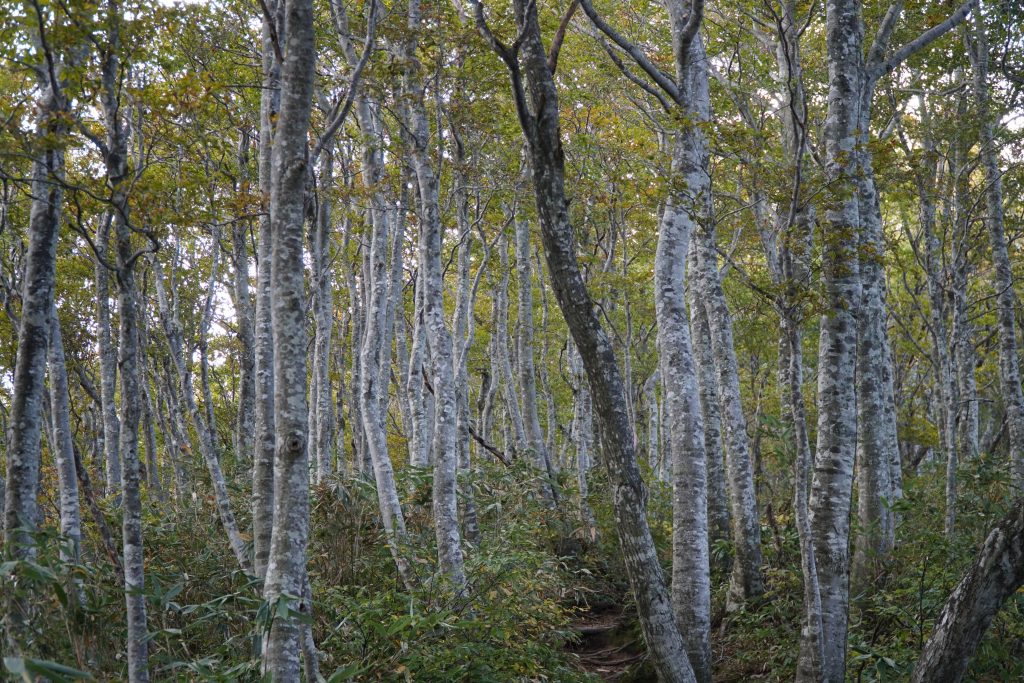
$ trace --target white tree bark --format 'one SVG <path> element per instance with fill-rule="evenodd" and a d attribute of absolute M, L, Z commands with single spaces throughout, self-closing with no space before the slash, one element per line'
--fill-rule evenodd
<path fill-rule="evenodd" d="M 442 235 L 441 215 L 438 196 L 439 182 L 431 162 L 431 130 L 424 102 L 424 87 L 421 66 L 415 52 L 421 28 L 421 15 L 418 0 L 410 0 L 408 7 L 408 25 L 411 32 L 406 54 L 405 87 L 408 99 L 407 106 L 412 162 L 419 190 L 420 226 L 419 246 L 420 268 L 422 272 L 424 324 L 431 353 L 435 408 L 433 451 L 434 466 L 433 487 L 433 508 L 439 565 L 457 592 L 465 592 L 466 584 L 458 516 L 457 486 L 458 452 L 456 425 L 458 411 L 455 381 L 452 334 L 446 323 L 443 304 Z"/>
<path fill-rule="evenodd" d="M 309 238 L 312 275 L 314 332 L 314 347 L 312 367 L 312 392 L 310 425 L 313 435 L 313 451 L 311 457 L 314 463 L 316 484 L 323 484 L 333 472 L 333 405 L 330 378 L 330 355 L 334 324 L 333 307 L 333 274 L 330 236 L 334 227 L 331 223 L 331 203 L 325 192 L 321 191 L 316 197 L 316 214 L 311 224 Z M 324 191 L 333 185 L 333 144 L 329 144 L 321 151 L 320 168 L 316 183 Z"/>
<path fill-rule="evenodd" d="M 247 240 L 251 229 L 249 221 L 237 221 L 232 230 L 233 300 L 236 313 L 237 336 L 240 348 L 238 358 L 239 380 L 234 442 L 236 460 L 243 462 L 249 461 L 253 457 L 255 442 L 255 349 L 254 304 L 250 283 L 249 268 L 250 260 Z M 250 133 L 243 130 L 240 134 L 238 157 L 239 191 L 249 192 L 249 161 Z"/>
<path fill-rule="evenodd" d="M 268 13 L 263 17 L 262 34 L 262 87 L 260 93 L 260 128 L 258 154 L 258 179 L 261 198 L 261 211 L 257 249 L 257 278 L 255 298 L 255 331 L 254 350 L 255 372 L 255 448 L 253 456 L 252 524 L 253 528 L 254 572 L 262 580 L 266 574 L 273 525 L 275 429 L 274 404 L 274 348 L 272 334 L 271 285 L 272 237 L 269 200 L 271 195 L 272 153 L 275 126 L 279 116 L 281 103 L 281 65 L 275 54 L 274 36 L 283 34 L 284 0 L 268 0 Z"/>
<path fill-rule="evenodd" d="M 494 332 L 496 355 L 501 377 L 500 381 L 507 414 L 514 432 L 516 452 L 527 444 L 526 428 L 516 390 L 516 382 L 512 368 L 509 347 L 510 334 L 508 329 L 509 309 L 508 295 L 510 280 L 510 265 L 507 237 L 503 235 L 499 240 L 500 276 L 495 304 L 498 310 L 496 314 L 496 326 Z"/>
<path fill-rule="evenodd" d="M 825 212 L 826 230 L 823 236 L 823 276 L 827 307 L 821 322 L 818 369 L 818 434 L 810 498 L 810 521 L 819 592 L 820 612 L 811 614 L 817 603 L 805 604 L 807 624 L 821 620 L 821 642 L 815 642 L 817 628 L 805 628 L 802 636 L 797 681 L 839 683 L 844 680 L 849 592 L 849 526 L 857 429 L 855 369 L 857 342 L 857 323 L 854 313 L 861 298 L 856 244 L 860 227 L 854 151 L 858 141 L 859 109 L 863 67 L 863 31 L 858 0 L 832 0 L 827 7 L 826 28 L 829 71 L 829 105 L 825 131 L 827 172 L 831 190 Z M 821 657 L 820 667 L 813 665 L 817 655 Z"/>
<path fill-rule="evenodd" d="M 969 663 L 987 629 L 1003 604 L 1017 592 L 1024 583 L 1024 498 L 1019 498 L 1010 512 L 990 533 L 979 551 L 973 565 L 951 594 L 920 656 L 910 679 L 914 683 L 959 683 L 966 673 Z"/>
<path fill-rule="evenodd" d="M 309 477 L 305 291 L 303 257 L 305 183 L 308 176 L 307 141 L 313 90 L 316 55 L 312 0 L 286 0 L 282 47 L 286 47 L 281 75 L 281 107 L 273 144 L 271 167 L 270 217 L 272 240 L 271 296 L 274 357 L 274 407 L 276 448 L 274 458 L 274 524 L 263 592 L 273 614 L 280 600 L 286 600 L 295 611 L 310 613 L 304 590 L 309 523 Z M 273 619 L 264 658 L 264 667 L 274 681 L 298 681 L 300 672 L 299 619 L 290 615 Z"/>
<path fill-rule="evenodd" d="M 128 159 L 128 133 L 125 126 L 120 86 L 123 75 L 120 59 L 120 17 L 116 3 L 108 4 L 108 25 L 101 72 L 101 105 L 105 127 L 105 146 L 102 150 L 107 180 L 110 187 L 116 258 L 119 322 L 117 370 L 120 378 L 119 434 L 118 449 L 121 460 L 121 490 L 123 497 L 122 535 L 124 582 L 127 617 L 127 654 L 128 678 L 133 683 L 144 683 L 149 680 L 148 653 L 148 633 L 145 599 L 144 562 L 138 431 L 141 414 L 139 343 L 135 279 L 135 266 L 141 254 L 133 244 L 129 212 L 128 190 L 130 186 Z"/>
<path fill-rule="evenodd" d="M 638 608 L 640 623 L 660 678 L 671 682 L 696 680 L 672 611 L 669 593 L 654 548 L 646 516 L 646 493 L 639 471 L 627 405 L 628 399 L 612 346 L 600 322 L 577 261 L 575 237 L 569 217 L 559 119 L 558 92 L 542 39 L 535 3 L 517 0 L 513 3 L 519 34 L 518 49 L 514 54 L 491 34 L 479 2 L 471 3 L 478 29 L 510 70 L 518 118 L 527 143 L 538 212 L 551 285 L 586 369 L 602 434 L 601 442 L 609 475 L 623 555 Z"/>
<path fill-rule="evenodd" d="M 103 423 L 103 437 L 105 472 L 104 488 L 107 493 L 116 494 L 120 491 L 121 471 L 120 457 L 117 449 L 119 441 L 119 425 L 116 400 L 117 350 L 112 338 L 109 274 L 110 265 L 109 254 L 110 231 L 114 213 L 108 211 L 97 228 L 96 243 L 97 254 L 95 268 L 96 290 L 97 340 L 99 361 L 101 408 Z"/>
<path fill-rule="evenodd" d="M 731 316 L 726 302 L 719 272 L 713 227 L 709 225 L 698 229 L 693 244 L 694 283 L 708 319 L 719 401 L 722 407 L 726 446 L 726 460 L 732 516 L 732 532 L 735 554 L 730 583 L 730 604 L 734 609 L 744 600 L 760 595 L 764 590 L 761 568 L 761 549 L 760 526 L 753 471 L 747 438 L 746 423 L 741 400 Z"/>
<path fill-rule="evenodd" d="M 708 490 L 708 519 L 709 541 L 730 539 L 731 535 L 731 518 L 729 492 L 726 476 L 721 423 L 721 409 L 717 393 L 717 382 L 706 312 L 696 299 L 696 288 L 691 284 L 688 288 L 690 307 L 690 322 L 693 333 L 693 342 L 697 379 L 703 419 L 704 443 L 707 466 Z"/>
<path fill-rule="evenodd" d="M 686 306 L 686 256 L 695 219 L 706 217 L 710 189 L 707 174 L 707 140 L 693 127 L 677 135 L 671 168 L 680 188 L 679 194 L 670 195 L 661 220 L 655 264 L 655 302 L 658 328 L 657 343 L 665 399 L 666 427 L 669 432 L 667 456 L 672 465 L 673 503 L 673 548 L 672 601 L 676 621 L 682 634 L 696 679 L 702 682 L 710 681 L 710 568 L 709 564 L 706 456 L 700 398 Z M 699 92 L 701 82 L 698 76 L 691 82 Z"/>
<path fill-rule="evenodd" d="M 170 304 L 163 281 L 162 265 L 154 258 L 152 264 L 158 304 L 171 359 L 174 366 L 180 398 L 183 408 L 182 422 L 187 420 L 196 434 L 198 445 L 211 479 L 220 518 L 233 553 L 241 569 L 248 573 L 253 572 L 253 566 L 233 512 L 225 478 L 207 420 L 196 402 L 192 374 L 186 359 L 181 323 L 177 314 L 178 306 Z M 182 434 L 182 438 L 188 439 L 188 432 L 186 428 Z"/>
<path fill-rule="evenodd" d="M 993 271 L 993 287 L 995 291 L 998 335 L 1000 391 L 1005 407 L 1012 479 L 1017 496 L 1024 492 L 1024 391 L 1021 386 L 1015 312 L 1018 302 L 1006 237 L 999 152 L 995 139 L 995 127 L 997 123 L 991 108 L 988 64 L 989 52 L 983 17 L 979 16 L 980 0 L 975 0 L 974 25 L 971 30 L 969 54 L 973 69 L 974 90 L 977 108 L 981 162 L 985 178 L 985 202 Z"/>
<path fill-rule="evenodd" d="M 547 479 L 542 489 L 543 498 L 551 505 L 557 504 L 556 473 L 541 428 L 538 409 L 536 371 L 534 361 L 534 337 L 533 286 L 529 223 L 518 215 L 514 220 L 516 253 L 516 268 L 518 284 L 517 315 L 518 319 L 517 348 L 518 383 L 521 389 L 522 401 L 522 413 L 530 459 L 535 467 L 541 471 Z"/>
<path fill-rule="evenodd" d="M 60 519 L 60 532 L 63 539 L 60 553 L 63 560 L 73 563 L 79 563 L 81 547 L 81 518 L 78 485 L 75 464 L 74 447 L 71 430 L 68 379 L 60 324 L 55 306 L 51 315 L 51 328 L 47 359 L 50 388 L 50 406 L 53 424 L 52 437 L 58 480 Z"/>
<path fill-rule="evenodd" d="M 42 144 L 32 166 L 32 195 L 28 231 L 29 241 L 21 294 L 22 304 L 14 374 L 13 398 L 9 410 L 6 457 L 7 463 L 4 506 L 4 539 L 12 558 L 21 559 L 34 555 L 32 534 L 39 520 L 38 499 L 40 480 L 41 440 L 44 423 L 45 377 L 53 307 L 56 253 L 63 196 L 64 153 L 61 138 L 67 133 L 66 105 L 60 84 L 41 74 L 36 125 L 37 134 Z M 14 604 L 5 600 L 12 632 L 25 616 Z"/>

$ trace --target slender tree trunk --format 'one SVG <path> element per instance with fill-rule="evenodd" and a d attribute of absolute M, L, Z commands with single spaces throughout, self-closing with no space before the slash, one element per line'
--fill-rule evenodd
<path fill-rule="evenodd" d="M 50 385 L 50 403 L 53 425 L 53 444 L 58 479 L 60 518 L 60 530 L 62 538 L 61 557 L 66 562 L 79 563 L 81 550 L 81 517 L 78 486 L 75 468 L 75 460 L 70 420 L 68 379 L 60 324 L 55 306 L 51 316 L 51 327 L 47 361 Z"/>
<path fill-rule="evenodd" d="M 1021 387 L 1015 313 L 1018 302 L 1006 237 L 999 156 L 1000 149 L 995 142 L 996 119 L 992 112 L 989 90 L 989 48 L 979 1 L 975 3 L 974 27 L 971 32 L 969 53 L 973 69 L 975 96 L 978 110 L 980 154 L 985 178 L 985 202 L 993 271 L 993 284 L 996 296 L 1000 391 L 1005 407 L 1012 479 L 1017 496 L 1024 492 L 1024 391 Z"/>
<path fill-rule="evenodd" d="M 414 318 L 410 356 L 406 383 L 411 422 L 409 440 L 410 464 L 414 467 L 426 467 L 430 464 L 427 416 L 427 398 L 423 380 L 423 367 L 426 350 L 426 332 L 423 320 L 423 286 L 421 282 L 421 276 L 417 274 L 414 296 Z"/>
<path fill-rule="evenodd" d="M 863 31 L 858 0 L 843 0 L 828 4 L 826 22 L 829 75 L 829 106 L 825 132 L 826 168 L 831 190 L 825 210 L 826 231 L 823 237 L 823 276 L 827 307 L 821 322 L 818 369 L 818 421 L 816 454 L 810 497 L 810 523 L 819 590 L 820 612 L 806 615 L 807 623 L 821 619 L 820 670 L 808 665 L 820 645 L 813 640 L 816 629 L 804 629 L 797 680 L 840 683 L 844 680 L 849 596 L 849 533 L 854 461 L 857 441 L 855 374 L 858 324 L 854 315 L 861 297 L 856 244 L 859 236 L 859 211 L 854 150 L 856 146 L 863 64 Z"/>
<path fill-rule="evenodd" d="M 497 356 L 507 414 L 514 431 L 516 452 L 527 444 L 526 428 L 524 420 L 517 395 L 508 342 L 510 337 L 508 328 L 509 310 L 508 294 L 510 266 L 507 237 L 502 236 L 499 241 L 500 270 L 501 278 L 498 287 L 496 303 L 498 310 L 494 334 L 496 341 L 495 351 Z"/>
<path fill-rule="evenodd" d="M 272 333 L 271 289 L 272 233 L 270 219 L 270 203 L 274 130 L 281 106 L 281 65 L 274 53 L 274 36 L 283 33 L 284 0 L 268 0 L 268 15 L 264 15 L 262 31 L 262 86 L 261 90 L 258 177 L 262 211 L 259 221 L 254 351 L 255 371 L 255 448 L 253 458 L 253 485 L 252 504 L 254 563 L 254 571 L 261 580 L 266 574 L 273 526 L 275 429 L 274 402 L 274 349 Z"/>
<path fill-rule="evenodd" d="M 176 305 L 172 306 L 169 302 L 163 283 L 162 268 L 157 260 L 152 261 L 159 307 L 172 362 L 176 372 L 180 400 L 184 405 L 183 412 L 196 434 L 200 451 L 208 470 L 214 490 L 219 515 L 233 553 L 241 569 L 249 574 L 254 570 L 233 512 L 225 478 L 207 420 L 196 403 L 192 375 L 186 361 L 181 324 L 178 318 Z M 182 437 L 187 439 L 188 430 L 182 429 Z"/>
<path fill-rule="evenodd" d="M 592 417 L 593 405 L 587 380 L 580 356 L 574 344 L 568 340 L 568 363 L 574 384 L 574 404 L 573 437 L 576 449 L 576 461 L 577 479 L 580 496 L 580 515 L 588 538 L 593 542 L 597 540 L 597 528 L 596 521 L 588 500 L 589 492 L 588 474 L 593 465 L 594 437 Z"/>
<path fill-rule="evenodd" d="M 697 300 L 696 288 L 691 284 L 688 289 L 690 294 L 690 318 L 692 327 L 699 394 L 702 408 L 704 431 L 704 445 L 707 463 L 709 526 L 709 542 L 729 539 L 731 532 L 730 502 L 725 469 L 721 425 L 721 408 L 717 394 L 717 383 L 706 312 Z"/>
<path fill-rule="evenodd" d="M 112 338 L 109 274 L 109 242 L 113 213 L 109 210 L 97 228 L 96 247 L 98 253 L 95 268 L 96 290 L 97 338 L 98 347 L 105 470 L 105 492 L 115 494 L 120 491 L 121 467 L 118 450 L 119 438 L 119 426 L 116 400 L 117 350 Z"/>
<path fill-rule="evenodd" d="M 120 18 L 112 2 L 109 7 L 107 42 L 102 67 L 102 107 L 106 130 L 105 160 L 107 180 L 110 185 L 114 236 L 116 243 L 116 268 L 118 291 L 119 331 L 117 369 L 120 380 L 119 438 L 118 449 L 121 460 L 121 489 L 124 509 L 122 523 L 125 593 L 127 616 L 127 654 L 128 678 L 133 683 L 144 683 L 149 680 L 148 649 L 148 633 L 145 596 L 140 464 L 138 452 L 138 432 L 141 415 L 139 345 L 135 277 L 135 265 L 140 255 L 133 244 L 129 214 L 128 189 L 130 183 L 128 163 L 128 133 L 125 129 L 119 84 L 123 75 L 119 58 L 120 46 Z"/>
<path fill-rule="evenodd" d="M 643 385 L 643 393 L 647 416 L 647 455 L 648 463 L 655 477 L 664 481 L 665 472 L 662 467 L 661 432 L 660 408 L 657 393 L 657 387 L 660 374 L 657 370 L 652 372 Z"/>
<path fill-rule="evenodd" d="M 558 93 L 541 38 L 536 5 L 518 0 L 513 3 L 521 38 L 519 52 L 514 56 L 499 45 L 494 46 L 509 66 L 518 116 L 529 150 L 537 208 L 552 287 L 587 372 L 602 433 L 603 460 L 607 466 L 625 564 L 637 604 L 641 625 L 657 671 L 664 681 L 695 681 L 672 609 L 669 593 L 656 555 L 646 515 L 646 492 L 637 464 L 635 447 L 626 404 L 628 400 L 613 348 L 599 320 L 576 258 L 575 236 L 569 217 L 559 119 Z M 479 25 L 483 23 L 483 8 L 476 4 Z"/>
<path fill-rule="evenodd" d="M 319 176 L 316 180 L 321 191 L 316 200 L 316 214 L 310 230 L 310 252 L 313 265 L 313 314 L 315 326 L 312 371 L 312 394 L 310 426 L 313 433 L 313 458 L 316 484 L 323 484 L 332 473 L 333 409 L 330 379 L 330 354 L 334 323 L 333 312 L 333 279 L 330 239 L 332 229 L 330 201 L 325 191 L 333 186 L 333 145 L 327 145 L 321 153 Z"/>
<path fill-rule="evenodd" d="M 254 305 L 250 282 L 249 268 L 250 264 L 248 240 L 252 225 L 247 221 L 237 221 L 232 230 L 233 300 L 236 313 L 237 337 L 239 345 L 238 363 L 239 375 L 238 407 L 236 412 L 234 445 L 236 460 L 244 463 L 254 457 L 255 439 L 255 344 Z M 238 156 L 239 191 L 247 195 L 250 190 L 249 163 L 250 135 L 248 131 L 241 131 Z"/>
<path fill-rule="evenodd" d="M 443 303 L 442 236 L 441 215 L 438 196 L 439 181 L 431 164 L 430 150 L 431 130 L 424 103 L 424 87 L 420 64 L 415 52 L 421 26 L 419 0 L 410 0 L 408 8 L 408 23 L 412 36 L 407 47 L 405 85 L 408 100 L 407 111 L 411 139 L 412 165 L 418 182 L 420 213 L 419 257 L 422 274 L 424 323 L 431 351 L 432 373 L 435 400 L 433 508 L 439 565 L 458 593 L 467 590 L 459 526 L 456 476 L 458 467 L 457 408 L 452 337 L 445 320 Z"/>
<path fill-rule="evenodd" d="M 385 414 L 387 405 L 381 396 L 386 397 L 390 381 L 390 364 L 384 365 L 384 347 L 390 338 L 386 328 L 390 275 L 388 256 L 392 247 L 390 237 L 391 219 L 382 190 L 378 185 L 383 182 L 383 156 L 376 142 L 379 132 L 375 127 L 370 106 L 363 100 L 358 106 L 357 114 L 365 136 L 370 136 L 363 155 L 366 168 L 366 183 L 373 193 L 369 214 L 371 234 L 368 275 L 369 297 L 366 313 L 359 373 L 359 412 L 376 483 L 379 505 L 390 548 L 398 569 L 406 585 L 412 585 L 416 578 L 406 556 L 407 531 L 388 447 Z"/>
<path fill-rule="evenodd" d="M 280 600 L 294 601 L 290 596 L 298 596 L 298 603 L 291 606 L 295 611 L 308 614 L 310 607 L 304 593 L 309 522 L 308 411 L 307 403 L 306 322 L 303 255 L 305 183 L 308 177 L 307 140 L 312 100 L 316 56 L 312 0 L 285 0 L 285 30 L 281 45 L 286 46 L 281 77 L 281 109 L 273 142 L 270 183 L 270 228 L 272 236 L 271 285 L 274 362 L 274 403 L 275 431 L 273 528 L 263 595 L 274 613 Z M 290 615 L 276 617 L 271 626 L 263 665 L 273 680 L 298 681 L 300 668 L 299 619 Z"/>
<path fill-rule="evenodd" d="M 533 464 L 546 475 L 547 481 L 542 490 L 545 500 L 550 504 L 557 504 L 556 475 L 540 425 L 537 397 L 536 372 L 534 362 L 534 330 L 532 264 L 530 244 L 529 223 L 517 215 L 515 221 L 516 267 L 518 279 L 518 327 L 517 342 L 518 378 L 522 396 L 522 413 L 528 446 Z"/>
<path fill-rule="evenodd" d="M 735 554 L 730 585 L 730 604 L 734 609 L 743 601 L 763 593 L 760 523 L 744 414 L 741 401 L 731 315 L 727 307 L 718 266 L 713 227 L 707 226 L 697 230 L 694 245 L 694 281 L 708 319 L 719 400 L 722 407 L 726 441 L 726 458 L 732 514 L 732 532 Z"/>

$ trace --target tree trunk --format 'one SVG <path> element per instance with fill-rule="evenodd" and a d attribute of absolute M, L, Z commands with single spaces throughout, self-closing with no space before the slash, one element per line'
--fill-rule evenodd
<path fill-rule="evenodd" d="M 995 290 L 998 338 L 1000 391 L 1005 407 L 1012 479 L 1017 496 L 1024 492 L 1024 394 L 1020 378 L 1015 312 L 1018 302 L 1005 231 L 1001 175 L 999 164 L 1000 149 L 995 140 L 995 127 L 998 122 L 991 111 L 988 64 L 989 48 L 979 1 L 975 3 L 974 26 L 970 34 L 969 54 L 973 69 L 975 98 L 977 102 L 981 162 L 985 177 L 985 202 L 993 268 L 993 286 Z"/>
<path fill-rule="evenodd" d="M 866 88 L 859 115 L 860 154 L 859 197 L 861 303 L 857 313 L 858 336 L 856 358 L 857 396 L 857 470 L 859 530 L 852 571 L 854 585 L 860 587 L 870 583 L 871 569 L 885 563 L 894 546 L 895 528 L 891 507 L 899 494 L 892 478 L 894 462 L 899 463 L 895 402 L 893 392 L 891 354 L 886 326 L 887 312 L 883 258 L 885 247 L 882 231 L 882 220 L 870 153 L 866 148 L 869 142 L 871 90 Z"/>
<path fill-rule="evenodd" d="M 859 233 L 859 213 L 855 155 L 863 65 L 862 60 L 863 31 L 858 0 L 842 0 L 828 5 L 826 25 L 829 72 L 829 106 L 825 130 L 827 175 L 831 190 L 825 210 L 826 231 L 823 236 L 823 277 L 827 308 L 822 318 L 819 344 L 817 444 L 810 498 L 810 521 L 819 590 L 821 629 L 820 653 L 822 657 L 820 672 L 807 664 L 820 644 L 812 641 L 815 629 L 804 630 L 797 681 L 822 681 L 836 683 L 844 681 L 849 593 L 849 527 L 857 427 L 855 379 L 857 324 L 854 314 L 860 301 L 860 286 L 856 245 Z M 819 614 L 807 613 L 806 620 L 814 622 Z"/>
<path fill-rule="evenodd" d="M 116 400 L 117 350 L 112 338 L 109 274 L 109 245 L 111 224 L 113 220 L 113 211 L 108 211 L 97 228 L 96 245 L 97 255 L 95 267 L 96 291 L 97 338 L 99 362 L 101 407 L 103 423 L 103 436 L 105 471 L 104 489 L 109 494 L 116 494 L 120 491 L 121 479 L 121 465 L 118 451 L 119 437 L 119 425 Z"/>
<path fill-rule="evenodd" d="M 77 564 L 80 560 L 81 542 L 81 517 L 78 486 L 75 465 L 74 448 L 71 431 L 68 381 L 64 350 L 59 320 L 55 306 L 51 316 L 51 327 L 47 361 L 50 381 L 50 403 L 53 425 L 53 445 L 58 479 L 60 518 L 60 532 L 63 539 L 61 547 L 61 557 L 64 561 Z"/>
<path fill-rule="evenodd" d="M 752 462 L 750 458 L 745 419 L 741 400 L 731 316 L 726 302 L 719 272 L 713 227 L 709 225 L 696 230 L 694 246 L 694 282 L 708 320 L 719 400 L 722 407 L 726 441 L 726 459 L 732 515 L 732 536 L 736 553 L 730 582 L 729 603 L 733 609 L 746 599 L 762 595 L 764 588 L 761 567 L 762 562 L 760 528 Z"/>
<path fill-rule="evenodd" d="M 254 457 L 255 437 L 255 349 L 254 304 L 250 284 L 249 266 L 250 262 L 248 242 L 251 226 L 248 221 L 237 221 L 232 229 L 233 301 L 236 313 L 237 337 L 239 345 L 238 362 L 238 392 L 234 443 L 236 461 L 245 462 Z M 250 136 L 248 131 L 241 131 L 238 156 L 239 191 L 247 195 L 250 190 L 248 163 L 249 158 Z"/>
<path fill-rule="evenodd" d="M 987 629 L 1003 604 L 1017 592 L 1024 583 L 1024 498 L 1018 498 L 1010 512 L 989 534 L 971 568 L 953 591 L 941 613 L 911 676 L 912 683 L 957 683 L 963 679 L 970 661 Z"/>
<path fill-rule="evenodd" d="M 306 575 L 306 551 L 309 527 L 309 497 L 306 317 L 303 256 L 305 183 L 308 177 L 307 140 L 313 92 L 316 55 L 312 0 L 285 0 L 286 28 L 281 44 L 287 47 L 282 67 L 281 90 L 281 109 L 273 142 L 270 185 L 270 217 L 272 240 L 271 297 L 274 358 L 274 403 L 275 431 L 273 528 L 263 595 L 274 614 L 281 599 L 291 603 L 297 595 L 299 604 L 289 606 L 297 612 L 310 612 L 302 591 Z M 290 614 L 275 618 L 270 629 L 264 661 L 265 671 L 276 681 L 298 681 L 300 673 L 299 620 Z"/>
<path fill-rule="evenodd" d="M 424 85 L 416 48 L 421 28 L 421 18 L 418 0 L 410 0 L 408 8 L 408 25 L 412 35 L 407 46 L 405 82 L 412 164 L 418 182 L 420 213 L 419 257 L 422 274 L 424 323 L 431 353 L 435 408 L 433 451 L 434 461 L 433 492 L 433 509 L 439 564 L 457 592 L 466 592 L 466 584 L 458 516 L 457 484 L 458 450 L 456 426 L 458 409 L 455 383 L 452 335 L 445 321 L 443 301 L 442 230 L 439 200 L 439 181 L 431 164 L 431 130 L 424 103 Z"/>
<path fill-rule="evenodd" d="M 515 219 L 516 270 L 518 278 L 518 327 L 517 342 L 518 378 L 522 396 L 522 415 L 532 462 L 547 478 L 541 492 L 549 505 L 557 504 L 556 474 L 541 429 L 537 400 L 537 386 L 534 359 L 534 329 L 532 264 L 530 244 L 529 223 L 517 215 Z"/>
<path fill-rule="evenodd" d="M 703 416 L 704 434 L 704 443 L 707 465 L 709 522 L 709 542 L 729 539 L 731 532 L 731 515 L 723 452 L 721 424 L 721 408 L 717 394 L 717 383 L 706 312 L 697 299 L 696 287 L 689 285 L 690 319 L 693 331 L 693 342 L 697 372 L 698 388 Z"/>
<path fill-rule="evenodd" d="M 646 492 L 638 467 L 627 405 L 628 399 L 611 343 L 599 320 L 577 261 L 574 231 L 570 222 L 564 182 L 564 158 L 561 142 L 557 88 L 543 46 L 536 6 L 532 3 L 516 0 L 514 6 L 521 37 L 519 52 L 514 56 L 500 45 L 493 44 L 510 69 L 517 112 L 528 147 L 533 174 L 535 197 L 552 287 L 587 372 L 602 433 L 603 459 L 608 469 L 623 556 L 637 605 L 641 624 L 655 667 L 664 681 L 695 681 L 672 609 L 670 598 L 654 547 L 646 515 Z M 483 8 L 476 4 L 479 25 L 483 25 Z M 524 76 L 528 91 L 521 80 Z"/>
<path fill-rule="evenodd" d="M 313 452 L 311 456 L 314 463 L 316 484 L 323 484 L 333 471 L 333 406 L 330 379 L 330 355 L 334 323 L 333 278 L 330 235 L 333 229 L 331 222 L 331 203 L 326 191 L 333 186 L 333 145 L 328 145 L 322 150 L 317 185 L 321 190 L 315 200 L 316 213 L 310 229 L 310 255 L 313 267 L 312 274 L 314 334 L 312 373 L 312 394 L 310 427 L 313 434 Z"/>
<path fill-rule="evenodd" d="M 172 363 L 176 371 L 180 400 L 184 405 L 183 412 L 196 434 L 200 451 L 208 470 L 214 491 L 220 518 L 233 553 L 241 569 L 247 573 L 254 571 L 233 512 L 225 478 L 207 421 L 196 402 L 191 370 L 187 364 L 181 325 L 177 313 L 177 305 L 170 305 L 163 283 L 162 267 L 155 258 L 152 263 L 158 302 Z M 188 439 L 187 428 L 182 430 L 182 438 Z"/>
<path fill-rule="evenodd" d="M 45 376 L 53 308 L 56 253 L 63 197 L 64 155 L 62 140 L 67 131 L 65 104 L 59 83 L 43 81 L 38 102 L 37 133 L 43 144 L 38 156 L 33 160 L 32 195 L 28 231 L 29 242 L 25 260 L 21 315 L 14 374 L 13 395 L 9 411 L 6 457 L 7 464 L 4 509 L 4 539 L 12 558 L 21 559 L 34 556 L 34 531 L 39 520 L 38 499 L 40 480 L 41 439 L 44 422 Z M 9 622 L 13 625 L 26 616 L 9 607 Z"/>
<path fill-rule="evenodd" d="M 252 502 L 254 569 L 256 576 L 262 579 L 266 574 L 269 556 L 274 512 L 274 455 L 275 451 L 274 382 L 274 349 L 272 333 L 271 269 L 273 236 L 270 219 L 273 137 L 281 106 L 281 63 L 275 56 L 274 39 L 284 31 L 284 0 L 269 0 L 268 14 L 264 16 L 262 30 L 262 87 L 260 93 L 260 120 L 258 178 L 261 201 L 258 242 L 254 353 L 255 369 L 255 448 L 253 456 L 253 487 Z"/>

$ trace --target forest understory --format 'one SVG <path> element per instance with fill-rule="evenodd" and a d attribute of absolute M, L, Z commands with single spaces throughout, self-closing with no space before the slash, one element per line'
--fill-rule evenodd
<path fill-rule="evenodd" d="M 1024 422 L 1020 282 L 1024 274 L 1024 8 L 1018 0 L 777 0 L 622 2 L 600 0 L 14 0 L 0 3 L 0 497 L 0 680 L 38 681 L 426 681 L 941 683 L 1024 681 Z"/>

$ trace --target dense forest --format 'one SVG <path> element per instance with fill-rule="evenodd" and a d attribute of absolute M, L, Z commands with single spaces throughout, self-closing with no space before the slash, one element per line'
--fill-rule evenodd
<path fill-rule="evenodd" d="M 1024 7 L 1016 0 L 735 0 L 450 0 L 6 0 L 0 3 L 0 494 L 4 508 L 0 579 L 0 679 L 28 681 L 789 681 L 1007 681 L 1024 679 L 1024 314 L 1017 280 L 1024 277 Z"/>

